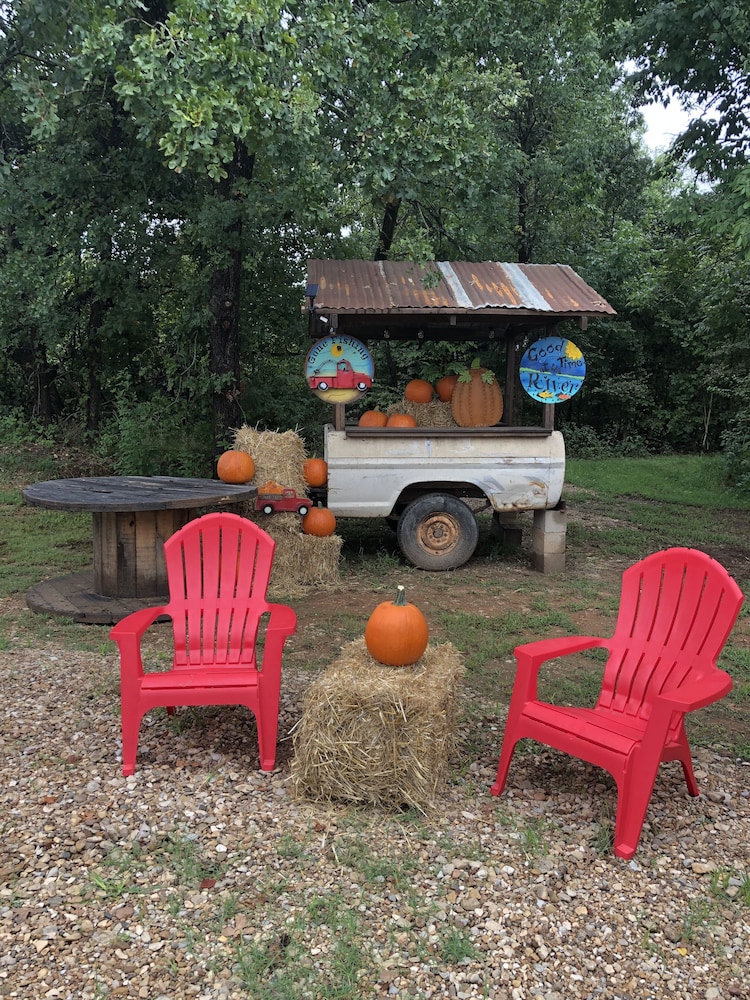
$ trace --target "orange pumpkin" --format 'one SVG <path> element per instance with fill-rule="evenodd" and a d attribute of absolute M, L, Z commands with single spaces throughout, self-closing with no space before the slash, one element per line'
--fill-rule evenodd
<path fill-rule="evenodd" d="M 217 474 L 220 480 L 234 484 L 243 484 L 251 481 L 255 473 L 255 464 L 253 459 L 248 453 L 238 450 L 226 450 L 219 458 L 217 464 Z"/>
<path fill-rule="evenodd" d="M 404 392 L 405 399 L 416 403 L 428 403 L 432 400 L 434 391 L 431 383 L 422 379 L 413 379 L 407 383 Z"/>
<path fill-rule="evenodd" d="M 416 427 L 417 425 L 416 418 L 410 414 L 400 413 L 395 413 L 388 416 L 386 426 L 391 427 Z"/>
<path fill-rule="evenodd" d="M 386 413 L 378 410 L 368 410 L 361 415 L 358 421 L 358 425 L 364 427 L 382 427 L 386 426 L 388 418 Z"/>
<path fill-rule="evenodd" d="M 322 486 L 327 482 L 328 476 L 328 466 L 324 459 L 317 458 L 307 458 L 303 464 L 303 476 L 308 486 L 313 487 L 318 487 Z"/>
<path fill-rule="evenodd" d="M 481 367 L 478 359 L 458 377 L 451 400 L 451 407 L 453 418 L 459 426 L 466 427 L 493 426 L 498 423 L 503 413 L 503 399 L 501 389 L 493 372 Z"/>
<path fill-rule="evenodd" d="M 336 528 L 336 520 L 334 515 L 327 507 L 312 507 L 302 519 L 301 526 L 303 533 L 310 535 L 321 537 L 326 537 L 332 535 Z"/>
<path fill-rule="evenodd" d="M 436 391 L 441 402 L 450 402 L 458 377 L 457 375 L 453 374 L 444 376 L 437 381 L 436 386 Z"/>
<path fill-rule="evenodd" d="M 367 623 L 364 635 L 366 647 L 375 660 L 383 664 L 393 666 L 405 666 L 417 662 L 427 648 L 429 633 L 427 622 L 422 612 L 414 605 L 406 601 L 404 587 L 399 585 L 395 600 L 380 603 L 373 611 Z"/>

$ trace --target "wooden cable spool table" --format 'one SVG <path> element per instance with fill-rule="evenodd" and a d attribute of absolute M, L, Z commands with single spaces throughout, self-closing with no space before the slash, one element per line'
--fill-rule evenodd
<path fill-rule="evenodd" d="M 21 492 L 28 504 L 57 510 L 91 511 L 93 519 L 93 574 L 81 573 L 41 583 L 27 592 L 27 603 L 33 611 L 68 616 L 80 622 L 113 624 L 132 611 L 155 603 L 154 599 L 169 594 L 163 551 L 164 541 L 195 516 L 201 508 L 229 507 L 256 497 L 257 487 L 228 484 L 218 480 L 185 478 L 129 476 L 107 476 L 52 480 L 31 485 Z"/>

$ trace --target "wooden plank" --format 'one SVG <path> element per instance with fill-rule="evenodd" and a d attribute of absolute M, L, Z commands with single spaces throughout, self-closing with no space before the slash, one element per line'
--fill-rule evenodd
<path fill-rule="evenodd" d="M 93 524 L 93 544 L 94 588 L 98 593 L 111 597 L 117 596 L 119 591 L 118 568 L 118 515 L 113 512 L 94 512 L 92 516 Z"/>
<path fill-rule="evenodd" d="M 137 581 L 136 524 L 136 513 L 119 513 L 115 515 L 117 523 L 117 584 L 115 593 L 106 596 L 138 597 L 136 581 Z"/>
<path fill-rule="evenodd" d="M 107 598 L 93 591 L 93 573 L 88 572 L 47 580 L 30 589 L 26 596 L 27 604 L 31 610 L 37 613 L 66 617 L 83 624 L 113 625 L 134 611 L 158 605 L 160 601 L 153 599 L 139 599 Z M 165 622 L 169 620 L 166 616 L 159 616 L 158 622 Z"/>
<path fill-rule="evenodd" d="M 156 544 L 156 511 L 141 511 L 133 513 L 134 576 L 132 596 L 141 598 L 157 595 L 157 568 L 158 556 Z"/>

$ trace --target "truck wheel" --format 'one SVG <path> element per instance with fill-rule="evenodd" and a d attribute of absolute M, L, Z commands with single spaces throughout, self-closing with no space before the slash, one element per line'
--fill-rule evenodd
<path fill-rule="evenodd" d="M 322 382 L 319 382 L 317 388 L 322 391 L 326 391 L 328 388 L 328 383 L 324 381 L 320 381 Z"/>
<path fill-rule="evenodd" d="M 299 515 L 304 516 L 308 513 L 309 509 L 309 507 L 308 506 L 303 504 L 299 506 L 298 511 Z"/>
<path fill-rule="evenodd" d="M 474 553 L 478 540 L 478 525 L 472 512 L 466 504 L 452 495 L 444 493 L 422 495 L 407 506 L 399 519 L 397 529 L 397 540 L 402 553 L 413 565 L 426 570 L 449 570 L 464 564 Z"/>
<path fill-rule="evenodd" d="M 265 504 L 262 508 L 263 513 L 267 515 L 271 515 L 274 511 L 274 507 L 270 504 Z"/>

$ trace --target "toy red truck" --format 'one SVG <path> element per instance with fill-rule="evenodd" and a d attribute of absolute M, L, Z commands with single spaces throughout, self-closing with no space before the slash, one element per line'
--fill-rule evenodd
<path fill-rule="evenodd" d="M 350 362 L 345 359 L 336 362 L 336 372 L 324 374 L 317 370 L 308 377 L 308 383 L 311 389 L 325 391 L 330 388 L 337 389 L 355 389 L 362 392 L 372 387 L 372 378 L 365 373 L 355 372 Z"/>
<path fill-rule="evenodd" d="M 304 516 L 311 508 L 311 500 L 304 496 L 299 496 L 294 489 L 285 487 L 273 481 L 269 482 L 260 487 L 254 505 L 254 509 L 267 515 L 277 512 L 293 512 Z"/>

